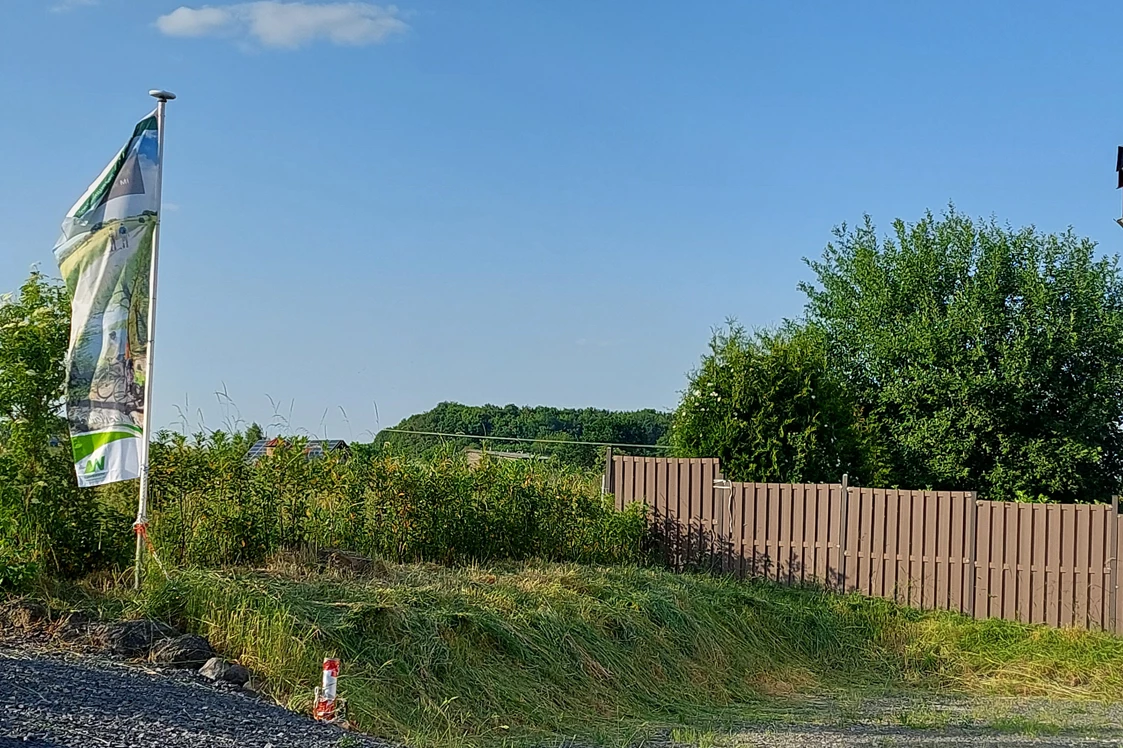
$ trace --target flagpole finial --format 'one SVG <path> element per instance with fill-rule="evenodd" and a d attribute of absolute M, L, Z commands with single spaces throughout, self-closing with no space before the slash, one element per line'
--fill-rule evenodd
<path fill-rule="evenodd" d="M 155 89 L 149 91 L 149 95 L 163 102 L 170 101 L 176 99 L 176 95 L 168 91 Z"/>

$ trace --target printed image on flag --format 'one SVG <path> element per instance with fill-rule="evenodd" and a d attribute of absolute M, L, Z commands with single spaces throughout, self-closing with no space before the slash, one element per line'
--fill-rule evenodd
<path fill-rule="evenodd" d="M 161 166 L 159 162 L 157 120 L 155 112 L 138 123 L 130 140 L 67 214 L 54 253 L 71 296 L 72 312 L 66 399 L 66 411 L 79 486 L 93 486 L 139 477 L 143 434 L 144 395 L 147 366 L 149 287 L 153 243 L 159 212 L 156 190 Z"/>

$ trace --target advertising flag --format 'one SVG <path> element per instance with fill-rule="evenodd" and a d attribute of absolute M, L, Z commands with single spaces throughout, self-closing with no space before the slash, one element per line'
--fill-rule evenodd
<path fill-rule="evenodd" d="M 153 245 L 159 211 L 157 188 L 160 168 L 157 115 L 155 111 L 136 125 L 131 138 L 64 218 L 61 237 L 53 251 L 71 296 L 72 312 L 65 405 L 77 477 L 80 486 L 93 486 L 140 477 L 144 444 L 143 421 L 147 367 L 149 290 Z"/>

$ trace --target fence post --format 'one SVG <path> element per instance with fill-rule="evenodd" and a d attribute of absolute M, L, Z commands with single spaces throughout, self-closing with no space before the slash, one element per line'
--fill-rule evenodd
<path fill-rule="evenodd" d="M 976 565 L 977 557 L 977 537 L 978 501 L 976 492 L 969 492 L 968 497 L 970 512 L 970 518 L 968 526 L 968 539 L 967 544 L 969 553 L 970 591 L 967 596 L 968 604 L 968 615 L 975 617 L 975 607 L 977 580 L 978 573 Z"/>
<path fill-rule="evenodd" d="M 606 448 L 606 463 L 605 470 L 602 482 L 602 495 L 607 495 L 611 493 L 615 493 L 613 465 L 613 448 L 610 446 Z"/>
<path fill-rule="evenodd" d="M 1119 553 L 1119 496 L 1112 496 L 1109 530 L 1110 534 L 1109 540 L 1110 558 L 1108 569 L 1111 579 L 1107 591 L 1108 595 L 1107 630 L 1116 633 L 1120 633 L 1120 622 L 1117 618 L 1118 579 L 1120 566 Z"/>
<path fill-rule="evenodd" d="M 841 492 L 840 521 L 838 545 L 838 559 L 839 591 L 845 593 L 847 576 L 846 571 L 846 561 L 848 526 L 849 493 L 848 474 L 843 474 L 841 481 Z"/>

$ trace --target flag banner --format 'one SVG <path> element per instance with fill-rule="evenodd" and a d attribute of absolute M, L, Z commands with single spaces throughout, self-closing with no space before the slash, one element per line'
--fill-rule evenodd
<path fill-rule="evenodd" d="M 147 366 L 149 287 L 153 243 L 160 209 L 156 192 L 160 167 L 157 117 L 155 111 L 136 125 L 130 140 L 66 215 L 54 253 L 71 297 L 72 312 L 65 407 L 79 486 L 93 486 L 140 477 Z"/>

